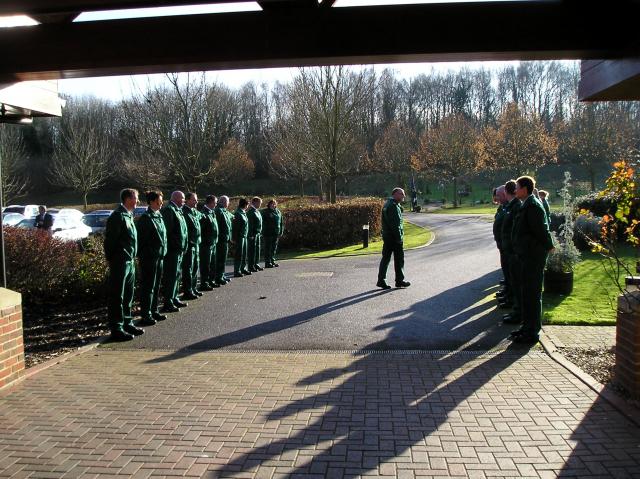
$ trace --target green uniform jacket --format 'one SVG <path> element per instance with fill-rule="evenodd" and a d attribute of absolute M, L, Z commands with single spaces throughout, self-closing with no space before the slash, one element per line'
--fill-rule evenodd
<path fill-rule="evenodd" d="M 502 223 L 501 240 L 501 250 L 507 254 L 513 254 L 514 252 L 513 248 L 512 235 L 514 221 L 521 204 L 520 200 L 517 198 L 513 198 L 510 202 L 505 205 Z"/>
<path fill-rule="evenodd" d="M 132 214 L 122 205 L 112 212 L 107 221 L 104 244 L 105 256 L 109 262 L 116 261 L 130 261 L 135 259 L 137 248 L 137 233 Z"/>
<path fill-rule="evenodd" d="M 180 208 L 171 201 L 169 204 L 162 208 L 161 212 L 165 225 L 167 237 L 167 241 L 168 249 L 185 252 L 187 248 L 188 238 L 188 231 L 184 216 Z"/>
<path fill-rule="evenodd" d="M 553 248 L 553 244 L 545 211 L 539 200 L 532 195 L 529 195 L 522 204 L 517 213 L 515 219 L 512 234 L 513 247 L 516 254 L 523 257 L 544 258 L 547 252 Z"/>
<path fill-rule="evenodd" d="M 236 243 L 240 238 L 247 238 L 248 230 L 248 218 L 246 213 L 243 209 L 239 208 L 235 211 L 233 219 L 233 224 L 232 231 L 233 239 Z"/>
<path fill-rule="evenodd" d="M 184 205 L 182 209 L 185 220 L 187 226 L 188 234 L 188 246 L 193 247 L 198 246 L 201 242 L 200 213 L 194 208 Z"/>
<path fill-rule="evenodd" d="M 260 211 L 262 218 L 262 230 L 263 236 L 281 236 L 284 231 L 284 222 L 282 214 L 278 208 L 271 209 L 267 207 Z"/>
<path fill-rule="evenodd" d="M 493 229 L 493 233 L 494 239 L 499 249 L 503 248 L 502 247 L 502 227 L 505 215 L 505 210 L 506 204 L 502 204 L 498 206 L 498 207 L 494 217 Z"/>
<path fill-rule="evenodd" d="M 547 216 L 547 220 L 550 224 L 550 215 L 551 217 L 550 207 L 548 202 L 546 198 L 543 200 L 541 200 L 543 207 Z"/>
<path fill-rule="evenodd" d="M 403 210 L 399 203 L 396 203 L 393 198 L 389 198 L 383 207 L 382 212 L 382 236 L 384 241 L 394 241 L 399 243 L 403 242 L 404 234 L 403 221 L 402 214 Z"/>
<path fill-rule="evenodd" d="M 227 213 L 226 209 L 218 206 L 214 209 L 218 227 L 218 243 L 227 243 L 231 238 L 231 232 L 232 228 L 231 221 L 231 216 Z"/>
<path fill-rule="evenodd" d="M 167 251 L 167 238 L 165 226 L 162 215 L 158 212 L 153 211 L 150 207 L 140 217 L 136 224 L 138 239 L 138 256 L 141 258 L 161 258 L 165 256 Z"/>
<path fill-rule="evenodd" d="M 248 237 L 254 237 L 262 233 L 262 216 L 259 210 L 254 207 L 250 206 L 246 213 L 249 223 Z"/>
<path fill-rule="evenodd" d="M 209 209 L 207 206 L 204 206 L 200 216 L 201 241 L 204 246 L 208 246 L 216 244 L 218 239 L 218 224 L 214 210 Z"/>

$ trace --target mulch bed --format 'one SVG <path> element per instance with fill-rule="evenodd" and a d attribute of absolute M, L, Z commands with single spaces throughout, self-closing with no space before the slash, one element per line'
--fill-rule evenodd
<path fill-rule="evenodd" d="M 106 306 L 103 302 L 90 304 L 40 305 L 23 306 L 23 318 L 25 357 L 25 363 L 28 368 L 86 345 L 99 338 L 109 334 Z"/>

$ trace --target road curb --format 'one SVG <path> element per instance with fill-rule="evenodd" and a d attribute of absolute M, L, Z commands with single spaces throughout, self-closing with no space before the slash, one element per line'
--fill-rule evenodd
<path fill-rule="evenodd" d="M 636 425 L 640 427 L 640 410 L 631 405 L 617 394 L 608 386 L 603 385 L 590 375 L 571 362 L 561 354 L 553 344 L 552 341 L 542 334 L 539 341 L 546 354 L 556 362 L 574 375 L 579 380 L 606 401 L 628 419 Z"/>

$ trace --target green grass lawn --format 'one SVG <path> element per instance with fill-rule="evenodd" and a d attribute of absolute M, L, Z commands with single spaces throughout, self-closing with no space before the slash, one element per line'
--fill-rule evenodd
<path fill-rule="evenodd" d="M 623 286 L 626 273 L 623 269 L 614 273 L 610 270 L 616 265 L 591 252 L 583 252 L 583 259 L 577 266 L 574 272 L 574 286 L 572 294 L 566 297 L 554 295 L 543 294 L 543 321 L 547 324 L 578 325 L 615 325 L 617 299 L 619 291 L 611 275 L 618 275 Z M 630 246 L 620 246 L 619 255 L 626 264 L 630 266 L 630 271 L 635 271 L 636 254 Z M 609 265 L 605 271 L 604 265 Z"/>
<path fill-rule="evenodd" d="M 279 259 L 304 259 L 319 258 L 340 257 L 373 254 L 381 254 L 383 243 L 380 238 L 374 238 L 370 240 L 368 248 L 364 249 L 360 243 L 358 244 L 329 250 L 309 252 L 303 251 L 284 251 L 278 254 Z M 404 245 L 405 249 L 410 249 L 425 245 L 431 240 L 433 233 L 427 229 L 405 221 L 405 230 Z"/>

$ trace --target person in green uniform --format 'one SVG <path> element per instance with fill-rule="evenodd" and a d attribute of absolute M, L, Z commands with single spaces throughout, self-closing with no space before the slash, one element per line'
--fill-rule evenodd
<path fill-rule="evenodd" d="M 138 192 L 134 189 L 123 189 L 120 195 L 122 204 L 112 212 L 107 221 L 106 226 L 104 246 L 105 256 L 109 266 L 108 289 L 108 317 L 111 333 L 110 340 L 115 341 L 127 341 L 133 339 L 133 337 L 145 333 L 142 329 L 135 327 L 132 323 L 133 318 L 132 310 L 135 282 L 135 258 L 137 250 L 137 233 L 132 213 L 138 201 Z"/>
<path fill-rule="evenodd" d="M 229 242 L 231 239 L 231 231 L 232 229 L 231 218 L 226 209 L 229 204 L 229 197 L 224 195 L 219 198 L 218 203 L 215 209 L 215 214 L 218 226 L 218 241 L 216 247 L 216 253 L 215 282 L 219 285 L 224 285 L 229 282 L 225 275 L 225 265 L 228 254 Z"/>
<path fill-rule="evenodd" d="M 279 265 L 276 261 L 276 254 L 278 245 L 278 241 L 284 232 L 284 219 L 282 214 L 277 207 L 277 200 L 271 199 L 268 203 L 266 208 L 261 210 L 263 227 L 262 227 L 264 242 L 264 253 L 265 267 L 268 268 L 278 267 Z"/>
<path fill-rule="evenodd" d="M 501 268 L 503 273 L 503 283 L 504 287 L 496 294 L 499 302 L 499 308 L 511 307 L 509 292 L 508 274 L 506 270 L 506 259 L 502 247 L 502 228 L 505 212 L 506 201 L 504 184 L 494 189 L 494 203 L 498 205 L 494 216 L 493 231 L 494 240 L 499 251 Z"/>
<path fill-rule="evenodd" d="M 234 244 L 234 277 L 241 277 L 244 275 L 251 275 L 251 273 L 247 268 L 247 248 L 248 220 L 246 212 L 248 206 L 248 202 L 246 198 L 241 198 L 238 203 L 238 207 L 235 211 L 232 226 L 232 240 Z"/>
<path fill-rule="evenodd" d="M 376 286 L 386 290 L 392 288 L 386 281 L 387 270 L 391 259 L 392 253 L 394 258 L 395 280 L 395 284 L 398 288 L 410 286 L 410 282 L 405 280 L 404 271 L 404 257 L 403 242 L 404 234 L 402 214 L 403 210 L 400 204 L 405 199 L 405 191 L 401 188 L 397 187 L 393 189 L 391 197 L 388 198 L 382 210 L 382 231 L 383 245 L 381 262 L 379 266 L 378 279 Z"/>
<path fill-rule="evenodd" d="M 516 184 L 515 180 L 509 180 L 505 185 L 505 195 L 507 203 L 504 209 L 504 217 L 502 223 L 501 240 L 502 252 L 506 263 L 504 269 L 507 287 L 507 295 L 503 298 L 512 304 L 512 312 L 507 314 L 503 315 L 502 320 L 505 324 L 518 324 L 521 322 L 520 301 L 520 264 L 513 248 L 512 235 L 514 221 L 520 206 L 520 200 L 515 196 L 516 188 Z"/>
<path fill-rule="evenodd" d="M 198 201 L 197 193 L 189 192 L 185 194 L 185 203 L 182 208 L 182 212 L 187 226 L 188 236 L 187 248 L 184 254 L 182 264 L 182 300 L 196 300 L 202 293 L 198 291 L 196 287 L 197 283 L 198 264 L 199 254 L 199 247 L 201 240 L 200 219 L 200 215 L 196 208 Z"/>
<path fill-rule="evenodd" d="M 181 191 L 173 191 L 170 202 L 162 208 L 161 212 L 165 225 L 167 237 L 167 251 L 163 265 L 163 285 L 164 307 L 164 312 L 178 312 L 180 307 L 186 307 L 187 303 L 183 302 L 178 299 L 178 292 L 181 274 L 183 254 L 187 250 L 188 238 L 188 232 L 186 223 L 182 211 L 185 199 L 185 194 Z"/>
<path fill-rule="evenodd" d="M 218 199 L 213 195 L 208 195 L 205 200 L 200 217 L 201 239 L 199 264 L 200 262 L 200 291 L 210 291 L 220 286 L 215 281 L 215 257 L 216 245 L 218 237 L 218 227 L 214 209 Z"/>
<path fill-rule="evenodd" d="M 512 234 L 513 247 L 520 263 L 520 305 L 523 324 L 519 330 L 513 332 L 511 336 L 514 342 L 525 343 L 534 343 L 538 341 L 541 327 L 541 298 L 543 282 L 543 274 L 548 253 L 554 248 L 545 212 L 541 202 L 532 194 L 535 187 L 535 180 L 528 176 L 522 176 L 516 180 L 516 196 L 522 203 L 515 218 Z"/>
<path fill-rule="evenodd" d="M 160 210 L 163 204 L 163 196 L 161 191 L 150 191 L 145 194 L 148 206 L 147 210 L 141 215 L 136 224 L 138 239 L 138 253 L 141 276 L 140 311 L 141 319 L 137 325 L 146 326 L 151 326 L 168 318 L 158 311 L 158 300 L 163 267 L 163 262 L 167 249 L 167 237 L 164 222 Z"/>
<path fill-rule="evenodd" d="M 547 216 L 547 220 L 550 226 L 551 215 L 550 208 L 550 206 L 548 200 L 549 193 L 545 190 L 538 190 L 538 195 Z"/>
<path fill-rule="evenodd" d="M 248 267 L 249 271 L 254 272 L 263 271 L 259 264 L 262 229 L 262 216 L 260 212 L 260 207 L 262 203 L 262 198 L 255 196 L 257 197 L 252 198 L 251 203 L 247 211 L 247 215 L 249 223 L 248 240 L 247 247 Z"/>

